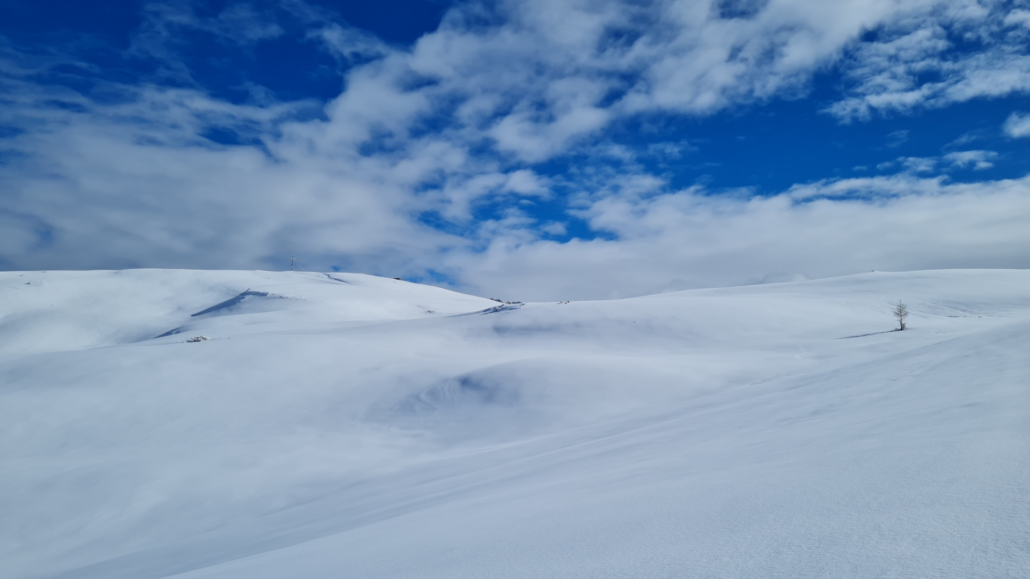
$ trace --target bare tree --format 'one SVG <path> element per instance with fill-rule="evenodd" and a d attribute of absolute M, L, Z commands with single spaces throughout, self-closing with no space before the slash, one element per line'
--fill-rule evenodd
<path fill-rule="evenodd" d="M 892 314 L 898 319 L 899 325 L 898 331 L 901 331 L 906 329 L 905 319 L 909 313 L 905 304 L 900 301 L 894 308 Z"/>

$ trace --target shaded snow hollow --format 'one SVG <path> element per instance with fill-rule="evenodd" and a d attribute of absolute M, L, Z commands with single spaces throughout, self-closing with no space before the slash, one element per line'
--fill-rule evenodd
<path fill-rule="evenodd" d="M 672 293 L 626 300 L 512 305 L 384 278 L 350 274 L 136 270 L 132 271 L 0 273 L 0 575 L 5 578 L 178 579 L 640 577 L 1027 577 L 1030 551 L 1030 272 L 989 270 L 867 274 L 827 280 Z M 891 306 L 901 298 L 910 306 L 909 331 L 892 332 Z"/>

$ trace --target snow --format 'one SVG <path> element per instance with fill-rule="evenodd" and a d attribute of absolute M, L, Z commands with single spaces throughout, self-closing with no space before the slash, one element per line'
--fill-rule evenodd
<path fill-rule="evenodd" d="M 1027 577 L 1030 551 L 1030 272 L 1008 269 L 865 274 L 834 279 L 691 291 L 612 301 L 506 304 L 412 283 L 356 274 L 134 270 L 125 272 L 0 272 L 0 576 L 20 578 L 153 578 L 766 577 Z M 900 298 L 910 307 L 909 330 L 896 333 L 890 311 Z"/>

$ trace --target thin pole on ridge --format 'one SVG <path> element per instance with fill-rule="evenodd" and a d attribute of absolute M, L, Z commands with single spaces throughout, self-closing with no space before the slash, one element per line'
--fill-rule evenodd
<path fill-rule="evenodd" d="M 294 266 L 295 258 L 291 256 L 291 265 L 290 270 L 291 272 L 294 271 Z"/>

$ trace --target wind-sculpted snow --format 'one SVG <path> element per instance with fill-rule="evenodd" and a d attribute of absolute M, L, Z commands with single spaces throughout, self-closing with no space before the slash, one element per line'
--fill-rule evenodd
<path fill-rule="evenodd" d="M 229 310 L 249 297 L 254 298 L 267 298 L 271 295 L 267 292 L 262 292 L 247 290 L 230 299 L 205 309 L 190 316 L 195 317 L 202 316 L 214 313 L 229 313 L 224 310 Z M 285 299 L 285 296 L 273 296 L 273 298 Z"/>
<path fill-rule="evenodd" d="M 0 274 L 0 576 L 8 577 L 233 579 L 455 577 L 1022 577 L 1030 566 L 1030 355 L 1030 273 L 1021 271 L 952 271 L 862 275 L 826 280 L 674 293 L 618 301 L 508 304 L 394 280 L 349 274 L 141 270 L 121 272 L 21 272 Z M 910 307 L 909 330 L 895 332 L 890 310 L 900 298 Z"/>

